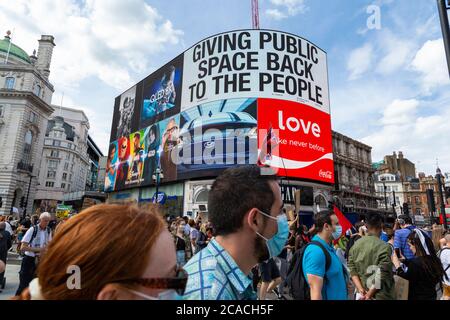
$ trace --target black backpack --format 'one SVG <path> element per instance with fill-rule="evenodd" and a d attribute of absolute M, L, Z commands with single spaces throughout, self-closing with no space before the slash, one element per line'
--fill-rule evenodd
<path fill-rule="evenodd" d="M 330 267 L 331 263 L 331 257 L 329 253 L 325 247 L 321 243 L 317 241 L 312 241 L 295 252 L 292 258 L 288 271 L 286 282 L 289 289 L 289 293 L 292 298 L 296 300 L 310 300 L 310 289 L 306 279 L 305 279 L 303 271 L 303 259 L 304 253 L 306 249 L 309 245 L 315 245 L 319 246 L 322 250 L 325 256 L 326 261 L 325 270 L 326 273 Z M 324 277 L 324 282 L 326 279 Z"/>

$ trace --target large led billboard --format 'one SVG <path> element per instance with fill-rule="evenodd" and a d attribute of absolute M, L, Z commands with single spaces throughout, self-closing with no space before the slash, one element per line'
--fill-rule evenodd
<path fill-rule="evenodd" d="M 332 184 L 334 180 L 326 53 L 312 43 L 300 37 L 283 32 L 268 30 L 238 30 L 215 35 L 199 42 L 131 88 L 116 98 L 114 112 L 105 188 L 110 191 L 155 184 L 155 168 L 161 168 L 163 175 L 162 183 L 199 177 L 214 177 L 227 167 L 243 164 L 258 164 L 272 167 L 281 176 Z"/>

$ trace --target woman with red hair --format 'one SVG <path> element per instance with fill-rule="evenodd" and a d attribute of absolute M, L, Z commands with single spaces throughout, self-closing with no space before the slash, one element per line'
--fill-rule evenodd
<path fill-rule="evenodd" d="M 157 206 L 151 205 L 140 207 L 133 205 L 101 204 L 89 208 L 66 221 L 55 234 L 39 264 L 37 273 L 38 277 L 32 281 L 19 297 L 13 298 L 19 300 L 91 300 L 178 299 L 184 293 L 187 277 L 183 270 L 177 267 L 175 248 L 172 236 L 168 231 Z"/>

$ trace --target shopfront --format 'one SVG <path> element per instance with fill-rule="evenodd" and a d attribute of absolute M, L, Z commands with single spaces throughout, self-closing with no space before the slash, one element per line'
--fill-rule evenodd
<path fill-rule="evenodd" d="M 175 183 L 177 184 L 160 185 L 158 188 L 158 203 L 160 204 L 163 214 L 167 214 L 175 216 L 183 216 L 183 183 Z M 147 188 L 141 188 L 141 192 L 139 198 L 139 203 L 150 203 L 154 202 L 156 195 L 156 187 L 149 187 Z"/>

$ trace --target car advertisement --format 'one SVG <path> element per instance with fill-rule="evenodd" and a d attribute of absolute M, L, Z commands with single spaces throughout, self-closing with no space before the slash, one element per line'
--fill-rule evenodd
<path fill-rule="evenodd" d="M 255 164 L 257 156 L 257 139 L 256 98 L 241 98 L 215 101 L 202 104 L 181 113 L 180 118 L 180 143 L 178 147 L 178 176 L 185 179 L 193 177 L 210 176 L 216 175 L 227 167 L 246 164 Z"/>

